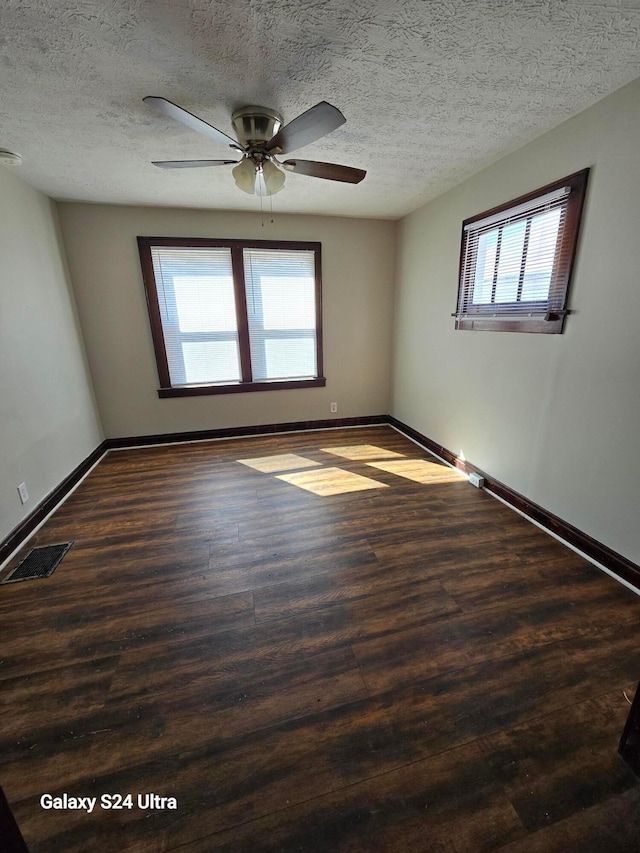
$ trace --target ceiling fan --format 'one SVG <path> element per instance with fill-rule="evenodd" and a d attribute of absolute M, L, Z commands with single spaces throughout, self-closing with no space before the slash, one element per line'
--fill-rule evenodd
<path fill-rule="evenodd" d="M 336 164 L 296 159 L 280 161 L 277 157 L 316 141 L 347 121 L 337 108 L 324 101 L 315 105 L 284 126 L 282 117 L 273 110 L 256 106 L 244 106 L 233 113 L 231 121 L 238 141 L 167 99 L 148 95 L 143 99 L 146 104 L 175 120 L 242 154 L 242 159 L 167 161 L 154 161 L 153 165 L 167 169 L 233 165 L 232 174 L 238 187 L 249 194 L 272 195 L 283 189 L 285 181 L 284 169 L 300 174 L 330 180 L 357 184 L 367 175 L 364 170 Z"/>

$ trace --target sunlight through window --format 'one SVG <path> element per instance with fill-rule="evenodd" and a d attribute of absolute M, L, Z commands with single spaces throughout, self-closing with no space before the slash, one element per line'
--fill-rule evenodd
<path fill-rule="evenodd" d="M 324 468 L 320 470 L 279 475 L 279 479 L 323 497 L 371 489 L 386 488 L 386 484 L 374 480 L 339 468 Z"/>

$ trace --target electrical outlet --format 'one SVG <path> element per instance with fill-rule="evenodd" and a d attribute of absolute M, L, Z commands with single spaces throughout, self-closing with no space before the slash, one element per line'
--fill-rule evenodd
<path fill-rule="evenodd" d="M 330 409 L 331 413 L 337 413 L 338 409 L 338 407 L 337 402 L 332 402 L 330 405 Z"/>
<path fill-rule="evenodd" d="M 19 484 L 17 488 L 20 498 L 21 502 L 23 505 L 29 500 L 29 496 L 27 488 L 25 482 Z"/>

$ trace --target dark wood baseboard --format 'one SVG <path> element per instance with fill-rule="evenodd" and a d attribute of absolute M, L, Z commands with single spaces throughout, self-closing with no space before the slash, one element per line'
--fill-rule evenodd
<path fill-rule="evenodd" d="M 56 487 L 35 508 L 5 539 L 0 542 L 0 565 L 30 536 L 35 529 L 58 504 L 63 500 L 107 450 L 106 442 L 104 441 L 84 460 Z"/>
<path fill-rule="evenodd" d="M 582 552 L 588 557 L 604 566 L 621 578 L 640 590 L 640 566 L 615 551 L 494 478 L 468 461 L 462 461 L 453 452 L 390 415 L 386 421 L 405 435 L 457 468 L 467 473 L 477 472 L 485 479 L 484 488 Z"/>
<path fill-rule="evenodd" d="M 389 420 L 387 415 L 372 416 L 293 422 L 230 428 L 128 437 L 106 440 L 107 449 L 123 449 L 141 446 L 184 442 L 247 437 L 289 432 L 386 424 Z"/>

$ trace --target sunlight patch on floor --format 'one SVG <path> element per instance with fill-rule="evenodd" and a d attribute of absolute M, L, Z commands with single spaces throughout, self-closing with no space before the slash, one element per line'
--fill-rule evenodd
<path fill-rule="evenodd" d="M 386 488 L 386 484 L 374 480 L 339 468 L 332 467 L 319 470 L 299 472 L 290 474 L 277 475 L 279 479 L 320 496 L 328 496 L 371 489 Z"/>
<path fill-rule="evenodd" d="M 466 480 L 465 475 L 453 469 L 443 465 L 422 460 L 404 459 L 378 462 L 368 462 L 367 465 L 394 474 L 421 484 L 457 482 Z"/>
<path fill-rule="evenodd" d="M 296 469 L 314 467 L 318 466 L 322 464 L 294 454 L 279 454 L 281 455 L 236 460 L 240 463 L 254 469 L 264 473 L 273 473 L 281 471 L 288 471 Z"/>
<path fill-rule="evenodd" d="M 404 454 L 385 449 L 372 445 L 355 445 L 351 446 L 327 447 L 320 449 L 324 452 L 339 456 L 347 459 L 356 461 L 360 460 L 381 459 L 396 457 L 403 457 Z"/>

